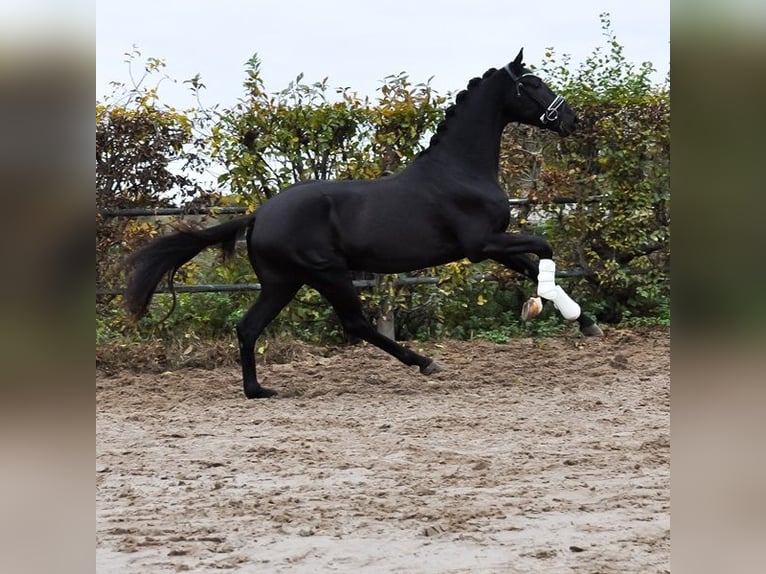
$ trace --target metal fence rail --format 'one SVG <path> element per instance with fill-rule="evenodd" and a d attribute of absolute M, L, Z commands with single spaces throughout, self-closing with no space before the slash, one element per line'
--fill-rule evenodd
<path fill-rule="evenodd" d="M 177 293 L 228 292 L 251 291 L 259 291 L 261 287 L 260 283 L 240 283 L 234 284 L 213 283 L 209 284 L 181 285 L 174 286 L 173 290 Z M 434 285 L 440 282 L 442 278 L 431 276 L 407 277 L 394 279 L 394 287 L 416 285 Z M 584 270 L 576 269 L 574 270 L 564 270 L 556 273 L 557 278 L 587 277 L 593 275 Z M 125 288 L 96 288 L 96 296 L 121 295 L 125 292 Z M 371 288 L 377 285 L 377 281 L 373 279 L 353 280 L 353 285 L 358 289 Z M 474 280 L 494 280 L 494 276 L 483 274 L 476 274 Z M 165 286 L 160 286 L 154 293 L 168 293 L 171 291 Z"/>
<path fill-rule="evenodd" d="M 149 208 L 127 208 L 105 209 L 99 210 L 99 214 L 105 217 L 145 217 L 191 215 L 239 215 L 248 213 L 248 208 L 241 206 L 204 207 L 200 206 L 191 206 L 184 208 L 171 208 L 167 207 Z M 543 201 L 537 201 L 524 198 L 508 198 L 509 208 L 525 206 L 550 204 L 563 205 L 582 203 L 596 203 L 604 199 L 605 195 L 595 195 L 580 199 L 569 197 L 558 197 Z"/>
<path fill-rule="evenodd" d="M 98 212 L 101 216 L 109 218 L 122 217 L 128 218 L 191 215 L 240 215 L 248 213 L 248 208 L 241 206 L 227 206 L 217 207 L 191 206 L 184 208 L 160 207 L 156 208 L 131 208 L 103 209 Z M 237 284 L 219 283 L 174 286 L 174 292 L 181 293 L 225 292 L 258 291 L 262 288 L 260 283 L 241 283 Z M 580 199 L 569 197 L 558 197 L 543 201 L 537 201 L 524 198 L 508 198 L 509 209 L 527 206 L 548 204 L 567 205 L 582 203 L 597 203 L 604 199 L 606 195 L 595 195 Z M 413 285 L 434 285 L 442 281 L 438 276 L 396 278 L 393 285 L 397 287 Z M 560 270 L 555 275 L 562 278 L 591 277 L 592 273 L 582 269 Z M 112 296 L 125 294 L 125 288 L 96 287 L 96 296 Z M 373 279 L 353 280 L 354 287 L 361 289 L 374 287 L 378 282 Z M 168 286 L 159 286 L 155 293 L 170 293 Z M 476 275 L 475 280 L 492 280 L 492 276 Z"/>

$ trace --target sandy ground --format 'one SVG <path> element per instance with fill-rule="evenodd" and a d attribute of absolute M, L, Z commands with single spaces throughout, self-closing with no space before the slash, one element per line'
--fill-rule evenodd
<path fill-rule="evenodd" d="M 610 332 L 600 340 L 572 337 L 520 340 L 501 345 L 475 341 L 430 344 L 427 349 L 446 370 L 428 379 L 375 349 L 363 345 L 330 352 L 304 352 L 290 362 L 261 364 L 261 382 L 282 392 L 276 400 L 248 401 L 242 397 L 237 366 L 209 370 L 186 369 L 158 374 L 121 371 L 97 374 L 97 569 L 98 573 L 231 572 L 315 573 L 322 572 L 503 573 L 550 572 L 659 573 L 670 572 L 669 332 Z"/>

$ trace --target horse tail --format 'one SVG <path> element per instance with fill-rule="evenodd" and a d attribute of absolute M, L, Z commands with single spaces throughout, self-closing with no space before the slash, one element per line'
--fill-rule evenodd
<path fill-rule="evenodd" d="M 253 224 L 256 215 L 252 214 L 212 227 L 203 229 L 181 228 L 175 233 L 155 239 L 128 258 L 126 262 L 129 273 L 124 299 L 128 312 L 136 320 L 147 313 L 149 304 L 158 285 L 164 275 L 168 274 L 170 291 L 173 295 L 173 305 L 165 318 L 170 315 L 175 307 L 175 292 L 173 288 L 173 277 L 178 269 L 207 247 L 220 244 L 225 257 L 233 254 L 236 241 L 243 231 Z"/>

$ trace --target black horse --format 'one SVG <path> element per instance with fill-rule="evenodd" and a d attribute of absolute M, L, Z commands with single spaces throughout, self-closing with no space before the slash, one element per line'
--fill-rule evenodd
<path fill-rule="evenodd" d="M 416 365 L 426 376 L 440 369 L 433 359 L 420 355 L 377 332 L 364 316 L 350 272 L 399 273 L 430 267 L 466 258 L 473 262 L 491 259 L 538 282 L 538 295 L 553 301 L 566 319 L 577 320 L 584 335 L 601 335 L 601 331 L 555 283 L 552 246 L 543 237 L 505 232 L 510 220 L 507 197 L 497 180 L 501 134 L 510 121 L 546 128 L 566 137 L 575 130 L 577 118 L 565 101 L 522 65 L 523 50 L 516 58 L 501 69 L 491 69 L 469 82 L 468 89 L 459 93 L 426 150 L 400 173 L 374 180 L 314 181 L 295 184 L 262 204 L 255 213 L 207 229 L 182 231 L 154 240 L 128 259 L 132 269 L 125 297 L 128 310 L 136 319 L 145 313 L 161 277 L 176 270 L 208 246 L 220 244 L 226 254 L 233 252 L 235 240 L 245 231 L 249 258 L 262 286 L 256 302 L 237 324 L 245 396 L 253 399 L 277 394 L 257 382 L 254 348 L 256 339 L 304 284 L 313 287 L 331 303 L 347 333 L 379 347 L 407 365 Z"/>

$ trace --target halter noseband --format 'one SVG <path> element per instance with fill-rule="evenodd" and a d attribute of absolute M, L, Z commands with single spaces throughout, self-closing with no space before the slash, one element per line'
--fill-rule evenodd
<path fill-rule="evenodd" d="M 544 124 L 548 122 L 552 122 L 558 119 L 558 110 L 564 102 L 564 98 L 556 94 L 554 99 L 547 107 L 539 119 Z M 517 96 L 520 96 L 520 89 L 523 85 L 521 81 L 525 76 L 534 76 L 529 71 L 518 76 L 512 71 L 509 64 L 504 65 L 505 70 L 514 82 L 516 87 Z M 540 102 L 531 94 L 528 95 L 543 107 L 545 105 Z"/>

